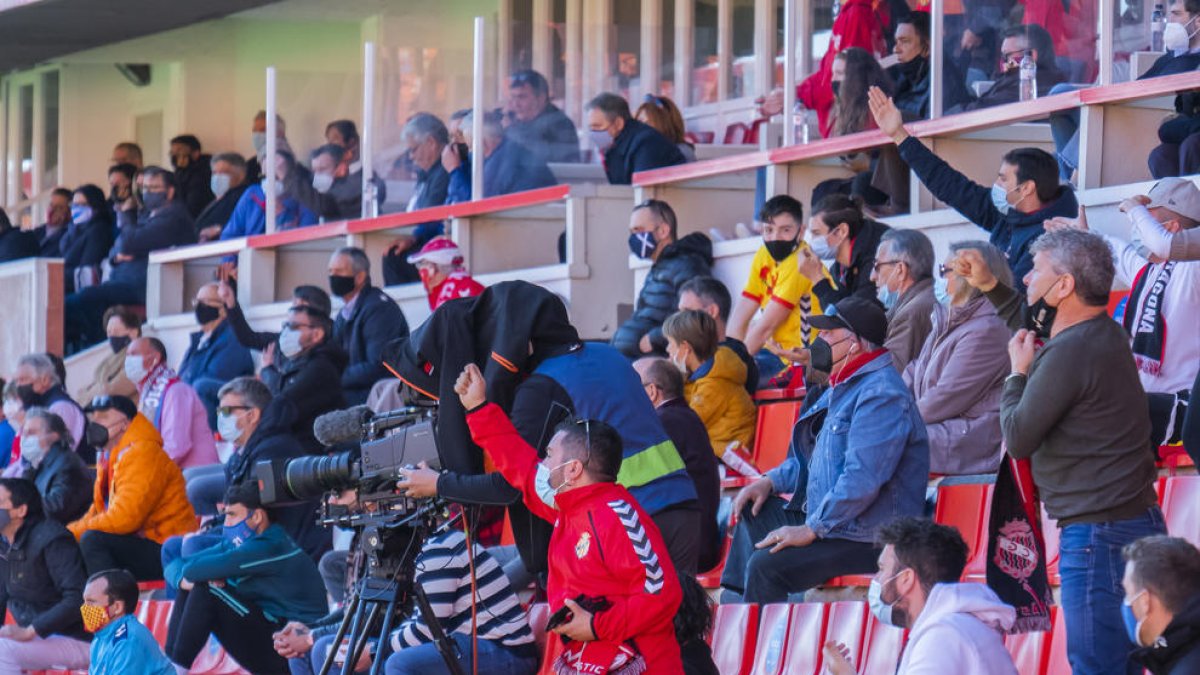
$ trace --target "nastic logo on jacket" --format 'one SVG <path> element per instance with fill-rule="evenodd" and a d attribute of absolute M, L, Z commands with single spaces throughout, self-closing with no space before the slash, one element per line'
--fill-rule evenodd
<path fill-rule="evenodd" d="M 591 537 L 590 533 L 584 532 L 581 535 L 575 546 L 575 552 L 578 558 L 582 559 L 587 555 L 590 550 Z"/>

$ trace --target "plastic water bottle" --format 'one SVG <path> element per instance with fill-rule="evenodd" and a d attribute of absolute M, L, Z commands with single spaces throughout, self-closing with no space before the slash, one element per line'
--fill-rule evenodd
<path fill-rule="evenodd" d="M 794 105 L 793 114 L 794 129 L 795 137 L 792 142 L 804 144 L 809 143 L 809 131 L 807 121 L 807 111 L 801 101 L 797 100 Z"/>
<path fill-rule="evenodd" d="M 1165 32 L 1166 18 L 1163 3 L 1156 3 L 1152 14 L 1151 23 L 1151 51 L 1158 52 L 1164 51 L 1164 42 L 1163 37 Z"/>
<path fill-rule="evenodd" d="M 1019 94 L 1019 101 L 1026 101 L 1037 99 L 1037 85 L 1036 81 L 1037 73 L 1037 67 L 1030 50 L 1026 50 L 1019 64 L 1019 79 L 1020 83 Z"/>

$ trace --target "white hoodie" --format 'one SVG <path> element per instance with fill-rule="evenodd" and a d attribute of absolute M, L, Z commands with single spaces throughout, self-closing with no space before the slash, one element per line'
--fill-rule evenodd
<path fill-rule="evenodd" d="M 950 672 L 959 675 L 1018 675 L 1011 656 L 1005 648 L 1002 633 L 1012 628 L 1016 615 L 1014 608 L 1002 602 L 990 588 L 980 583 L 936 584 L 932 589 L 924 607 L 911 631 L 897 675 L 943 675 Z"/>

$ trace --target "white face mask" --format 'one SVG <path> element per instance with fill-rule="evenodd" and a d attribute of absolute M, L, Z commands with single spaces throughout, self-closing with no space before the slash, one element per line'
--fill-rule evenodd
<path fill-rule="evenodd" d="M 335 179 L 333 175 L 328 173 L 314 173 L 312 183 L 314 189 L 320 193 L 325 193 L 329 191 L 333 185 Z"/>
<path fill-rule="evenodd" d="M 127 355 L 124 362 L 124 372 L 127 378 L 136 385 L 140 384 L 147 374 L 147 370 L 144 363 L 145 359 L 143 356 L 133 355 Z"/>
<path fill-rule="evenodd" d="M 535 491 L 544 503 L 552 508 L 557 509 L 555 498 L 556 494 L 566 487 L 566 482 L 556 488 L 552 486 L 551 477 L 552 472 L 570 463 L 571 462 L 565 462 L 552 469 L 547 467 L 543 463 L 539 463 L 536 474 L 535 481 Z"/>
<path fill-rule="evenodd" d="M 1186 52 L 1189 48 L 1191 38 L 1195 35 L 1195 31 L 1189 32 L 1187 27 L 1191 22 L 1184 24 L 1169 22 L 1165 27 L 1163 37 L 1164 48 L 1168 51 L 1177 53 Z"/>
<path fill-rule="evenodd" d="M 32 467 L 36 468 L 40 465 L 46 454 L 47 450 L 41 446 L 40 438 L 36 436 L 22 436 L 20 440 L 20 448 L 21 458 L 29 463 Z"/>
<path fill-rule="evenodd" d="M 21 403 L 16 400 L 6 400 L 3 404 L 3 413 L 6 420 L 18 435 L 20 432 L 20 425 L 18 419 L 23 411 Z"/>
<path fill-rule="evenodd" d="M 257 154 L 261 155 L 265 152 L 267 136 L 265 132 L 252 132 L 252 144 Z"/>
<path fill-rule="evenodd" d="M 224 441 L 236 444 L 241 435 L 241 431 L 238 426 L 238 421 L 236 416 L 232 414 L 228 415 L 218 414 L 217 421 L 218 432 Z"/>
<path fill-rule="evenodd" d="M 875 579 L 870 582 L 868 594 L 868 603 L 871 613 L 881 622 L 888 625 L 899 626 L 895 619 L 895 602 L 891 603 L 885 603 L 882 599 L 882 592 L 884 584 L 893 580 L 898 577 L 904 570 L 881 582 Z"/>
<path fill-rule="evenodd" d="M 299 354 L 303 349 L 300 331 L 292 329 L 284 329 L 279 336 L 279 342 L 280 350 L 284 356 L 290 359 Z"/>

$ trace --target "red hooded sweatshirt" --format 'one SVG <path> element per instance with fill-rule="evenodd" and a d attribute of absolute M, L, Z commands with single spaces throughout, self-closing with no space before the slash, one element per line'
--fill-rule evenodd
<path fill-rule="evenodd" d="M 612 606 L 594 615 L 592 627 L 600 642 L 615 646 L 630 642 L 645 660 L 645 673 L 669 675 L 684 672 L 673 622 L 681 601 L 681 591 L 676 574 L 657 526 L 625 488 L 615 483 L 598 483 L 560 492 L 553 498 L 557 509 L 546 504 L 534 488 L 539 460 L 536 451 L 523 440 L 499 406 L 491 403 L 468 414 L 467 420 L 474 442 L 482 447 L 506 480 L 520 491 L 531 512 L 555 524 L 549 545 L 550 567 L 547 586 L 549 609 L 553 613 L 563 606 L 564 599 L 584 595 L 605 597 Z"/>

